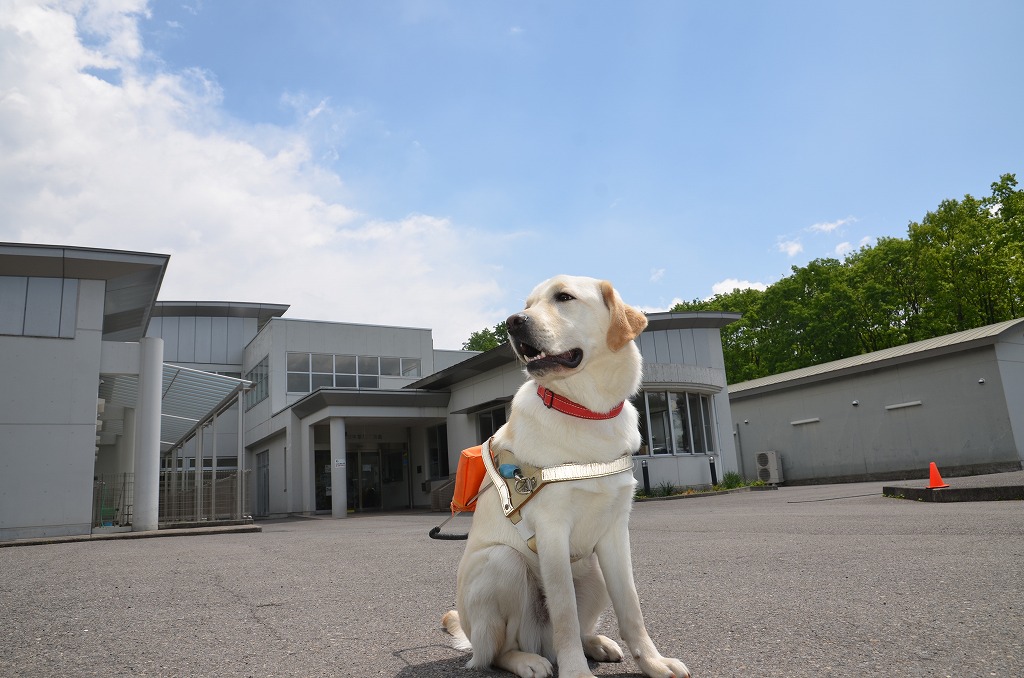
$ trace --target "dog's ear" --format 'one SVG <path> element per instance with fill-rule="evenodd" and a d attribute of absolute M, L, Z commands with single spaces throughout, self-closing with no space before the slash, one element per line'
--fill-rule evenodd
<path fill-rule="evenodd" d="M 608 307 L 611 317 L 611 324 L 608 331 L 607 342 L 612 351 L 618 351 L 631 341 L 643 331 L 647 325 L 647 318 L 643 313 L 634 308 L 623 303 L 610 282 L 601 281 L 601 290 L 605 305 Z"/>

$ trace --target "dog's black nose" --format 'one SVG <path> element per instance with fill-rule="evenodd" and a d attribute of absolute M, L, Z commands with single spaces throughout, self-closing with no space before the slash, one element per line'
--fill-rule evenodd
<path fill-rule="evenodd" d="M 508 317 L 506 321 L 506 327 L 509 332 L 522 328 L 529 320 L 529 316 L 524 313 L 517 313 Z"/>

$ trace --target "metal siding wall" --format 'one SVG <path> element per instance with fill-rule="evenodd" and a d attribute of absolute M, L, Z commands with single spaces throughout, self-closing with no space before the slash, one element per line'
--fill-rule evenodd
<path fill-rule="evenodd" d="M 24 324 L 26 293 L 28 281 L 27 277 L 0 276 L 0 334 L 19 335 L 23 334 Z"/>
<path fill-rule="evenodd" d="M 669 332 L 668 336 L 669 350 L 668 363 L 676 363 L 680 364 L 685 362 L 683 345 L 685 338 L 685 332 L 681 330 Z"/>
<path fill-rule="evenodd" d="M 212 317 L 197 317 L 195 320 L 195 347 L 194 362 L 201 363 L 209 363 L 213 362 L 212 357 Z"/>
<path fill-rule="evenodd" d="M 179 319 L 176 317 L 163 317 L 159 336 L 164 339 L 164 360 L 168 362 L 175 362 L 179 361 L 178 352 L 179 340 L 178 336 L 179 328 Z"/>
<path fill-rule="evenodd" d="M 668 339 L 665 332 L 654 332 L 654 351 L 655 363 L 669 363 L 669 350 Z"/>
<path fill-rule="evenodd" d="M 74 338 L 75 334 L 77 319 L 78 293 L 79 283 L 78 279 L 64 279 L 61 306 L 59 326 L 59 336 L 62 338 Z"/>
<path fill-rule="evenodd" d="M 182 317 L 178 319 L 178 360 L 182 362 L 195 362 L 195 348 L 196 332 L 195 317 Z"/>
<path fill-rule="evenodd" d="M 62 278 L 41 278 L 35 277 L 28 280 L 25 315 L 24 334 L 28 336 L 53 337 L 59 336 L 60 324 L 61 295 L 63 289 Z"/>
<path fill-rule="evenodd" d="M 222 317 L 215 317 L 211 319 L 211 363 L 224 363 L 228 362 L 228 318 Z"/>
<path fill-rule="evenodd" d="M 253 326 L 253 337 L 255 334 L 255 319 L 248 319 L 231 317 L 227 319 L 226 353 L 225 362 L 233 363 L 241 365 L 244 361 L 244 348 L 247 343 L 244 323 L 250 321 Z"/>

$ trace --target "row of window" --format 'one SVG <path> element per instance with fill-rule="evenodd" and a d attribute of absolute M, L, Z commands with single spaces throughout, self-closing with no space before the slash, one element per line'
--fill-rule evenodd
<path fill-rule="evenodd" d="M 714 429 L 713 399 L 710 395 L 690 392 L 652 391 L 639 394 L 633 402 L 639 411 L 640 428 L 643 441 L 638 454 L 707 454 L 717 450 Z"/>
<path fill-rule="evenodd" d="M 421 376 L 421 362 L 418 358 L 344 355 L 313 353 L 291 353 L 287 353 L 287 392 L 292 393 L 307 393 L 323 387 L 354 388 L 379 388 L 380 376 L 392 376 L 410 378 Z"/>
<path fill-rule="evenodd" d="M 0 334 L 6 335 L 63 338 L 75 338 L 79 283 L 77 279 L 13 276 L 0 276 Z"/>
<path fill-rule="evenodd" d="M 269 393 L 269 357 L 265 356 L 256 366 L 246 374 L 245 379 L 252 382 L 252 386 L 249 390 L 245 392 L 245 407 L 247 411 L 260 402 L 268 397 Z"/>

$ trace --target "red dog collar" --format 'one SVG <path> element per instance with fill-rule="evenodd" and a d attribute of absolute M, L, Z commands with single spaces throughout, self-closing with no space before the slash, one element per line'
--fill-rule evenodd
<path fill-rule="evenodd" d="M 614 418 L 620 413 L 624 406 L 624 402 L 620 403 L 610 411 L 603 413 L 595 412 L 581 405 L 561 396 L 542 386 L 538 386 L 537 393 L 542 400 L 545 406 L 563 413 L 579 418 L 593 420 L 602 420 Z"/>

